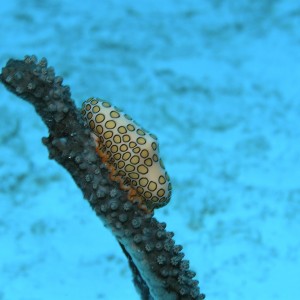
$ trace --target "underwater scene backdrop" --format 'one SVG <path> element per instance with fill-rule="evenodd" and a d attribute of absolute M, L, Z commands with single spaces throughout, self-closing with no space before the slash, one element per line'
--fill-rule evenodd
<path fill-rule="evenodd" d="M 173 0 L 155 1 L 125 1 L 14 0 L 0 3 L 0 62 L 2 68 L 9 58 L 21 59 L 27 54 L 46 58 L 71 88 L 73 98 L 78 106 L 89 97 L 99 97 L 122 109 L 146 129 L 158 137 L 161 155 L 173 185 L 173 194 L 170 203 L 154 212 L 157 219 L 167 223 L 167 229 L 175 232 L 175 241 L 183 245 L 185 254 L 208 300 L 295 299 L 299 296 L 300 260 L 300 126 L 300 5 L 295 1 L 249 1 L 177 1 Z M 74 299 L 139 299 L 131 280 L 132 276 L 127 261 L 114 237 L 95 215 L 68 173 L 48 157 L 47 149 L 41 144 L 41 137 L 47 136 L 47 129 L 30 105 L 10 93 L 1 85 L 0 96 L 0 300 Z"/>

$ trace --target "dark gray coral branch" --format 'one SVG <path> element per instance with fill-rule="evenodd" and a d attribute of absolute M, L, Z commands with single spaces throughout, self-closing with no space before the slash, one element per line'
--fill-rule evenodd
<path fill-rule="evenodd" d="M 135 285 L 143 299 L 204 299 L 204 295 L 200 293 L 198 281 L 193 279 L 196 274 L 189 269 L 189 262 L 183 259 L 182 247 L 174 242 L 172 233 L 165 230 L 166 224 L 158 222 L 151 214 L 147 214 L 136 205 L 127 200 L 127 194 L 119 188 L 118 184 L 109 179 L 107 169 L 96 153 L 94 144 L 90 137 L 90 130 L 85 128 L 79 112 L 71 98 L 69 87 L 62 85 L 62 77 L 55 76 L 54 69 L 47 66 L 47 61 L 43 58 L 39 63 L 34 56 L 28 56 L 23 60 L 9 60 L 3 69 L 0 78 L 3 84 L 12 92 L 32 104 L 49 129 L 49 138 L 43 138 L 43 143 L 47 146 L 50 158 L 55 160 L 69 172 L 98 216 L 102 219 L 106 227 L 110 228 L 120 244 L 129 261 L 130 266 L 133 272 Z"/>

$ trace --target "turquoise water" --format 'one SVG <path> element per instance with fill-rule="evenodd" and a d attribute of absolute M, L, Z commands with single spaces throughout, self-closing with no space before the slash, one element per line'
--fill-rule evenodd
<path fill-rule="evenodd" d="M 300 201 L 300 131 L 299 127 L 300 107 L 300 5 L 295 1 L 183 1 L 106 1 L 88 0 L 80 3 L 68 0 L 25 1 L 13 0 L 8 3 L 1 3 L 0 16 L 0 62 L 2 67 L 10 57 L 22 59 L 27 53 L 47 58 L 49 63 L 71 88 L 73 98 L 78 106 L 86 99 L 92 96 L 105 99 L 124 110 L 146 129 L 158 136 L 161 154 L 173 184 L 173 196 L 170 203 L 156 212 L 156 218 L 169 224 L 167 229 L 175 232 L 175 240 L 184 246 L 184 251 L 208 300 L 297 299 L 299 294 L 300 263 L 299 259 Z M 126 260 L 113 236 L 96 217 L 66 171 L 49 159 L 46 149 L 41 142 L 41 137 L 47 135 L 47 129 L 30 105 L 7 91 L 0 86 L 0 300 L 68 299 L 139 299 L 131 282 L 131 274 Z"/>

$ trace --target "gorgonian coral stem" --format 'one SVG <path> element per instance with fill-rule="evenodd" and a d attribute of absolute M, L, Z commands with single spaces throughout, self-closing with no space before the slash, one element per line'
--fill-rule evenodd
<path fill-rule="evenodd" d="M 147 213 L 127 199 L 126 192 L 121 190 L 116 182 L 109 179 L 108 171 L 95 151 L 94 143 L 90 136 L 90 130 L 85 128 L 79 112 L 71 98 L 70 88 L 62 84 L 62 77 L 56 76 L 53 68 L 47 66 L 47 61 L 43 58 L 39 63 L 34 56 L 26 56 L 24 60 L 9 60 L 3 69 L 0 78 L 3 84 L 13 93 L 31 103 L 49 129 L 49 138 L 43 138 L 43 143 L 47 146 L 50 158 L 55 160 L 69 172 L 96 213 L 111 230 L 119 242 L 129 260 L 134 276 L 134 282 L 141 295 L 142 299 L 204 299 L 204 295 L 199 292 L 198 280 L 193 280 L 195 273 L 189 269 L 189 262 L 183 259 L 182 247 L 174 242 L 172 233 L 165 230 L 166 225 L 157 221 L 151 213 Z"/>

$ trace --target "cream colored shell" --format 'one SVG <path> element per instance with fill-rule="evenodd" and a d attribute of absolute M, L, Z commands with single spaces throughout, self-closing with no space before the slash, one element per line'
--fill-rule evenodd
<path fill-rule="evenodd" d="M 128 185 L 135 190 L 149 210 L 163 206 L 169 202 L 171 195 L 171 185 L 169 177 L 159 156 L 158 145 L 156 137 L 139 126 L 131 118 L 109 103 L 98 98 L 90 98 L 82 104 L 82 115 L 90 128 L 99 140 L 98 151 L 108 157 L 106 161 L 113 169 L 116 175 L 122 178 L 123 184 Z"/>

